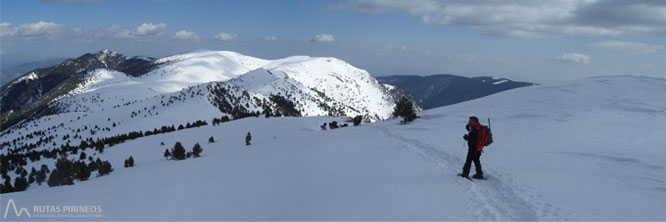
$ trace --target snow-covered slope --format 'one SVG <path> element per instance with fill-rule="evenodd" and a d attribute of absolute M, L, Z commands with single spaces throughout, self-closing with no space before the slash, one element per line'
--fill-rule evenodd
<path fill-rule="evenodd" d="M 247 118 L 215 126 L 211 125 L 135 139 L 107 148 L 102 155 L 88 149 L 84 152 L 110 161 L 115 169 L 109 176 L 93 177 L 87 181 L 75 181 L 76 185 L 53 187 L 31 185 L 27 191 L 1 195 L 0 210 L 5 210 L 8 198 L 32 212 L 34 205 L 68 205 L 101 206 L 106 220 L 407 220 L 666 220 L 666 180 L 666 152 L 661 144 L 666 143 L 666 103 L 661 96 L 666 94 L 666 79 L 626 76 L 590 78 L 557 85 L 525 87 L 454 105 L 420 112 L 421 118 L 407 125 L 399 125 L 398 119 L 324 131 L 318 129 L 321 123 L 339 119 L 333 117 L 283 118 Z M 465 124 L 469 115 L 477 115 L 483 120 L 491 118 L 495 142 L 485 149 L 481 158 L 488 181 L 469 181 L 455 176 L 462 168 L 466 152 L 462 138 Z M 204 148 L 203 156 L 180 161 L 166 160 L 161 154 L 177 141 L 182 142 L 188 152 L 197 141 Z M 201 86 L 182 93 L 178 92 L 167 98 L 186 98 L 210 86 Z M 170 106 L 195 107 L 199 100 L 175 100 Z M 137 166 L 123 169 L 122 161 L 132 155 Z M 252 145 L 245 146 L 245 134 L 252 132 Z M 278 80 L 258 73 L 263 83 Z M 26 217 L 17 218 L 10 211 L 7 220 L 30 219 Z M 73 116 L 60 115 L 63 120 L 77 119 Z M 265 86 L 254 83 L 257 93 Z M 206 143 L 212 135 L 216 143 Z M 170 118 L 184 118 L 175 113 Z M 47 218 L 68 220 L 72 218 Z M 58 117 L 50 116 L 52 122 Z"/>
<path fill-rule="evenodd" d="M 490 117 L 495 141 L 485 152 L 481 158 L 485 171 L 490 177 L 490 181 L 477 183 L 471 188 L 483 198 L 477 211 L 487 219 L 517 219 L 621 220 L 666 220 L 666 213 L 661 209 L 666 209 L 666 153 L 663 145 L 666 141 L 666 102 L 661 95 L 666 95 L 666 79 L 629 76 L 588 78 L 557 85 L 526 87 L 451 106 L 434 109 L 421 113 L 423 123 L 413 125 L 412 130 L 404 128 L 394 133 L 419 142 L 418 149 L 435 163 L 442 164 L 448 175 L 460 170 L 459 166 L 464 161 L 461 132 L 467 116 L 478 115 L 486 125 Z"/>
<path fill-rule="evenodd" d="M 142 77 L 143 81 L 156 83 L 151 89 L 161 92 L 174 92 L 189 86 L 202 83 L 217 81 L 225 81 L 242 75 L 252 70 L 259 68 L 268 62 L 268 61 L 228 51 L 203 51 L 176 55 L 163 58 L 156 60 L 157 64 L 164 64 Z"/>

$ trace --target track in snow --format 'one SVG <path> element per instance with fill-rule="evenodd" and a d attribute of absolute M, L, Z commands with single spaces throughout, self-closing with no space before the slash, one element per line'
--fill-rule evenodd
<path fill-rule="evenodd" d="M 428 160 L 434 163 L 449 176 L 453 179 L 458 179 L 458 184 L 469 188 L 467 195 L 471 202 L 468 207 L 476 210 L 474 213 L 479 220 L 503 220 L 534 221 L 545 218 L 559 217 L 559 210 L 548 204 L 544 204 L 534 201 L 535 197 L 531 197 L 532 201 L 528 201 L 517 194 L 516 190 L 517 184 L 504 182 L 498 178 L 492 176 L 483 181 L 469 181 L 456 178 L 457 173 L 461 172 L 461 167 L 464 161 L 456 156 L 441 150 L 417 140 L 408 138 L 394 133 L 387 126 L 371 126 L 385 136 L 397 140 L 411 150 L 419 154 Z M 490 173 L 499 177 L 505 177 L 500 174 L 494 172 Z M 529 202 L 537 202 L 534 204 Z"/>

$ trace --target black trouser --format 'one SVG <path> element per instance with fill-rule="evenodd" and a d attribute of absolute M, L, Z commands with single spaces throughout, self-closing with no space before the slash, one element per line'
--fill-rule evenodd
<path fill-rule="evenodd" d="M 474 148 L 469 148 L 468 151 L 465 164 L 464 164 L 462 176 L 468 176 L 470 171 L 472 161 L 473 162 L 474 162 L 476 173 L 476 174 L 480 176 L 483 175 L 483 174 L 480 161 L 481 152 L 478 150 Z"/>

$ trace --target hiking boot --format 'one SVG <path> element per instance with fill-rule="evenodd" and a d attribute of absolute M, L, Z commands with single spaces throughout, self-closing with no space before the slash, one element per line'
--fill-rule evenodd
<path fill-rule="evenodd" d="M 468 175 L 458 174 L 458 176 L 465 178 L 470 179 Z"/>
<path fill-rule="evenodd" d="M 472 178 L 477 179 L 486 179 L 482 176 L 484 175 L 476 174 L 472 176 Z"/>

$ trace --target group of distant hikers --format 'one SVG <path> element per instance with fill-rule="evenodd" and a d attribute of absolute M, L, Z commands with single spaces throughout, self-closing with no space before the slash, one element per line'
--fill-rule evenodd
<path fill-rule="evenodd" d="M 479 119 L 475 116 L 470 116 L 468 122 L 468 123 L 465 127 L 468 133 L 463 136 L 463 139 L 467 141 L 468 151 L 465 163 L 463 167 L 462 173 L 457 175 L 469 179 L 469 175 L 472 162 L 474 162 L 476 173 L 471 177 L 477 179 L 485 179 L 483 173 L 480 161 L 480 157 L 483 151 L 482 151 L 484 147 L 492 143 L 492 134 L 489 127 L 483 125 L 479 123 Z"/>

